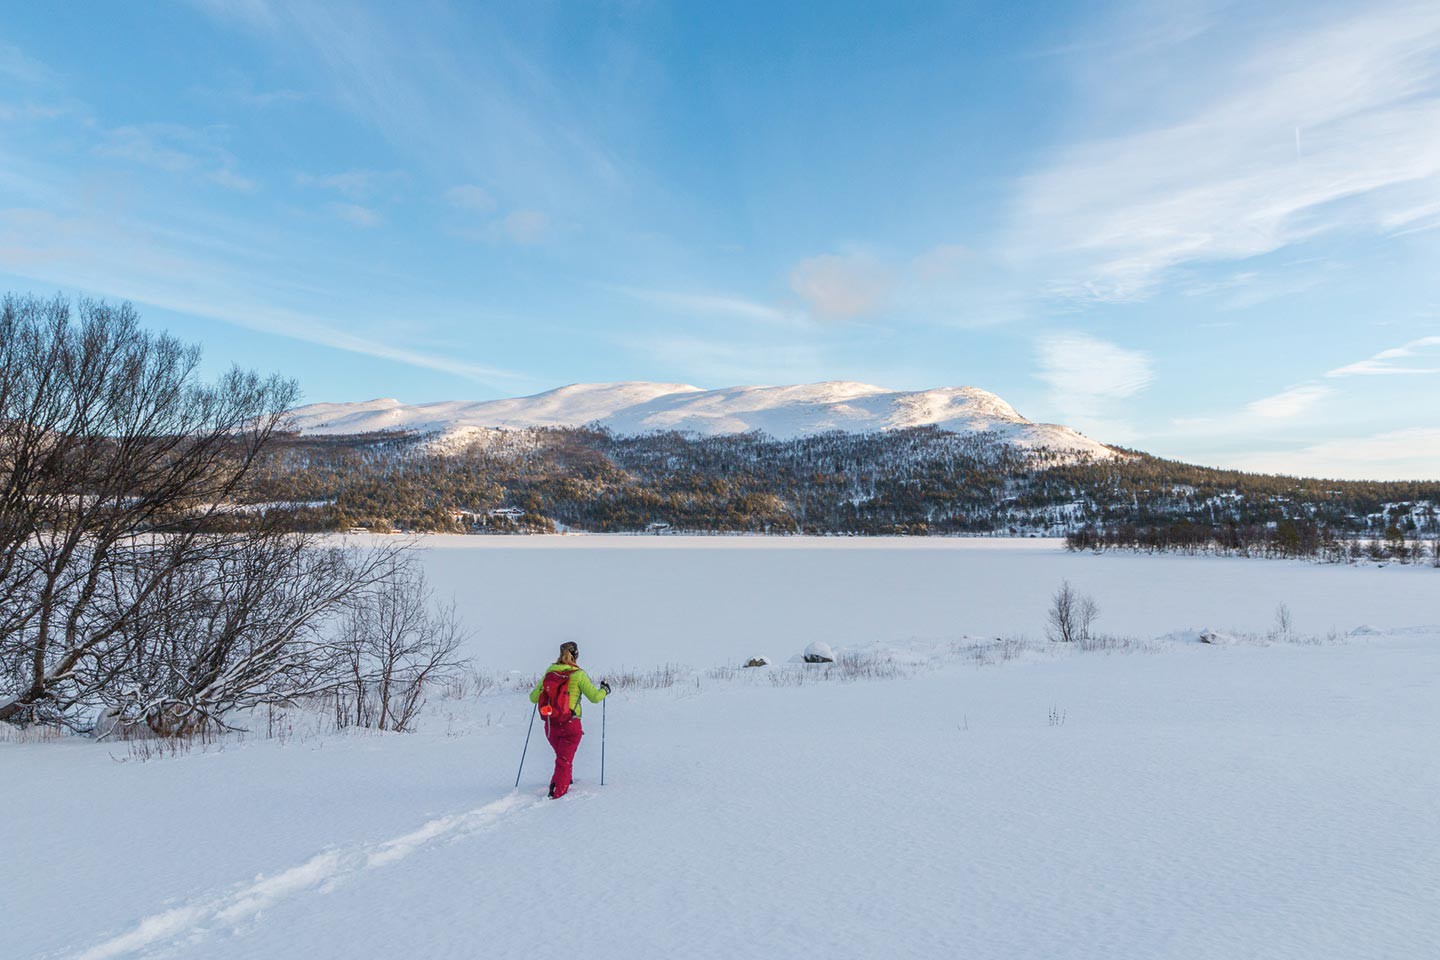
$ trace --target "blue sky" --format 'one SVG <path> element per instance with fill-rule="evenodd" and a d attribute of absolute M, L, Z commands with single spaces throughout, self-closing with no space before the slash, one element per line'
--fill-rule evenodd
<path fill-rule="evenodd" d="M 1100 438 L 1195 462 L 1346 477 L 1440 477 L 1440 8 L 1433 3 L 772 3 L 374 4 L 204 0 L 191 3 L 12 5 L 0 26 L 0 289 L 133 300 L 150 323 L 204 344 L 213 370 L 233 362 L 297 377 L 308 400 L 479 399 L 535 392 L 570 382 L 644 379 L 710 386 L 845 379 L 910 389 L 971 383 L 999 393 L 1030 418 L 1068 423 Z"/>

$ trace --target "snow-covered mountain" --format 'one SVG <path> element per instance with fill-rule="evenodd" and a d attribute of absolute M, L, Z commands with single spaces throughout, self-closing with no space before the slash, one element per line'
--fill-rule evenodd
<path fill-rule="evenodd" d="M 306 434 L 352 434 L 399 430 L 450 435 L 490 429 L 599 424 L 623 435 L 674 430 L 706 435 L 724 435 L 759 430 L 781 440 L 830 431 L 860 433 L 929 425 L 957 433 L 992 431 L 1021 447 L 1066 450 L 1102 458 L 1115 455 L 1110 448 L 1065 426 L 1031 422 L 997 395 L 975 387 L 951 387 L 920 391 L 895 391 L 863 383 L 834 381 L 790 386 L 740 386 L 711 390 L 683 384 L 636 382 L 571 385 L 527 397 L 475 402 L 454 401 L 407 405 L 393 399 L 334 404 L 313 404 L 294 410 L 295 428 Z"/>

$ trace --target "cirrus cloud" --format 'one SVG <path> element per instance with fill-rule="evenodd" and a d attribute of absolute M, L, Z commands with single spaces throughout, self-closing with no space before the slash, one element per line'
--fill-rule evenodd
<path fill-rule="evenodd" d="M 1440 336 L 1428 336 L 1413 340 L 1399 347 L 1384 350 L 1369 358 L 1327 371 L 1326 376 L 1332 378 L 1355 376 L 1379 376 L 1429 374 L 1440 373 L 1440 366 L 1419 366 L 1398 362 L 1411 358 L 1440 353 Z"/>
<path fill-rule="evenodd" d="M 1127 442 L 1135 434 L 1118 403 L 1146 389 L 1154 379 L 1153 361 L 1147 354 L 1081 333 L 1067 332 L 1044 337 L 1036 342 L 1036 351 L 1040 369 L 1035 376 L 1050 386 L 1050 402 L 1069 424 L 1113 442 Z"/>
<path fill-rule="evenodd" d="M 1013 253 L 1025 261 L 1042 263 L 1056 292 L 1077 299 L 1112 301 L 1144 300 L 1181 264 L 1245 260 L 1341 229 L 1389 233 L 1440 223 L 1440 10 L 1435 4 L 1395 0 L 1339 17 L 1319 5 L 1280 32 L 1261 27 L 1225 40 L 1226 57 L 1215 57 L 1214 46 L 1188 35 L 1152 58 L 1141 109 L 1097 108 L 1093 120 L 1118 132 L 1061 148 L 1051 161 L 1025 180 L 1016 212 Z M 1125 90 L 1137 86 L 1137 70 L 1112 70 L 1094 97 L 1096 104 L 1126 102 Z"/>
<path fill-rule="evenodd" d="M 1330 388 L 1316 384 L 1303 384 L 1272 395 L 1253 401 L 1246 406 L 1247 411 L 1255 416 L 1268 419 L 1287 419 L 1299 416 L 1333 393 Z"/>

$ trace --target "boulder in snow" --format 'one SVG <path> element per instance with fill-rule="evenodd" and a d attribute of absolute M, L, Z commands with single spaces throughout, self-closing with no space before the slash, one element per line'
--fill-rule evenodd
<path fill-rule="evenodd" d="M 803 656 L 804 661 L 808 663 L 827 663 L 836 661 L 836 654 L 829 644 L 823 641 L 814 641 L 806 647 Z"/>
<path fill-rule="evenodd" d="M 749 658 L 743 665 L 746 668 L 769 666 L 771 662 L 768 657 L 760 656 Z"/>

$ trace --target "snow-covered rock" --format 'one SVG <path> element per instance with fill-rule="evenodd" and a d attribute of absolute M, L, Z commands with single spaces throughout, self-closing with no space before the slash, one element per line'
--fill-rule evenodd
<path fill-rule="evenodd" d="M 808 663 L 815 663 L 834 662 L 837 658 L 833 648 L 827 643 L 823 641 L 812 641 L 805 649 L 803 656 L 804 661 Z"/>
<path fill-rule="evenodd" d="M 401 430 L 440 434 L 467 433 L 473 437 L 477 430 L 597 424 L 626 435 L 672 430 L 714 436 L 758 430 L 782 440 L 832 431 L 862 433 L 931 425 L 953 433 L 994 432 L 1020 448 L 1046 448 L 1103 458 L 1115 456 L 1110 448 L 1065 426 L 1031 422 L 997 395 L 975 387 L 950 387 L 921 391 L 895 391 L 863 383 L 836 381 L 791 386 L 740 386 L 709 390 L 685 384 L 634 382 L 571 385 L 527 397 L 475 402 L 455 401 L 407 405 L 390 398 L 354 403 L 316 403 L 293 410 L 294 426 L 303 433 L 336 435 Z"/>

